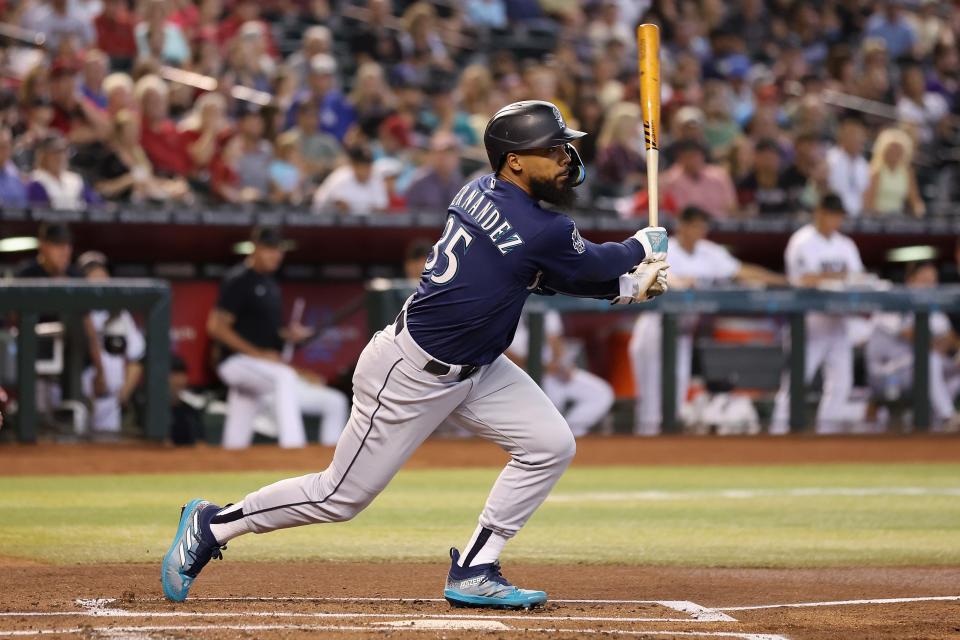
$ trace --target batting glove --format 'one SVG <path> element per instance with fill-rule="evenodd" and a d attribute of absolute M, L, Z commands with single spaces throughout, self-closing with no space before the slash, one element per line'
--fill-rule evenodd
<path fill-rule="evenodd" d="M 636 233 L 633 237 L 637 239 L 643 247 L 645 255 L 642 263 L 647 263 L 665 260 L 668 246 L 668 237 L 666 229 L 662 227 L 646 227 Z"/>
<path fill-rule="evenodd" d="M 668 265 L 663 259 L 651 262 L 643 262 L 632 271 L 619 277 L 620 295 L 613 300 L 612 304 L 616 305 L 637 303 L 647 301 L 668 291 L 667 276 Z"/>

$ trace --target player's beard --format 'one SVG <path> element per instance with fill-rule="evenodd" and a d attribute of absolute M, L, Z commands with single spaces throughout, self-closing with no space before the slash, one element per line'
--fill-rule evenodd
<path fill-rule="evenodd" d="M 575 204 L 577 196 L 568 174 L 562 182 L 562 186 L 558 186 L 558 182 L 556 178 L 548 179 L 537 178 L 531 179 L 529 185 L 532 197 L 539 201 L 544 201 L 550 204 L 563 208 L 568 208 Z"/>

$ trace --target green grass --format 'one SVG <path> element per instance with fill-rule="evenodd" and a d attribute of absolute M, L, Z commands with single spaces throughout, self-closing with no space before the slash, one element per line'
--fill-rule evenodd
<path fill-rule="evenodd" d="M 960 464 L 853 465 L 854 464 L 761 467 L 591 467 L 570 469 L 554 491 L 555 499 L 545 504 L 507 549 L 510 559 L 554 563 L 617 563 L 689 566 L 798 567 L 831 566 L 960 565 L 960 495 L 936 495 L 935 490 L 960 490 Z M 179 504 L 198 495 L 225 504 L 286 475 L 262 472 L 226 474 L 0 477 L 0 554 L 54 563 L 157 562 L 175 530 Z M 296 528 L 260 536 L 246 536 L 230 543 L 231 560 L 443 560 L 447 546 L 465 544 L 498 469 L 403 471 L 373 505 L 352 522 Z M 908 487 L 932 491 L 927 495 L 791 496 L 781 492 L 799 488 L 885 489 Z M 727 489 L 770 490 L 776 495 L 729 498 L 718 494 Z M 638 492 L 668 492 L 653 499 Z"/>

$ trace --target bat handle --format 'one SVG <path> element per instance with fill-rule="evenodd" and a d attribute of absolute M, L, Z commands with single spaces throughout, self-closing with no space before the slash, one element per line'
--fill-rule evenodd
<path fill-rule="evenodd" d="M 290 324 L 298 324 L 301 322 L 303 313 L 305 306 L 305 300 L 301 296 L 295 299 L 291 315 Z M 282 361 L 286 363 L 292 361 L 295 347 L 294 342 L 289 341 L 285 341 L 281 356 Z"/>
<path fill-rule="evenodd" d="M 647 181 L 648 185 L 648 200 L 649 226 L 654 227 L 659 226 L 658 221 L 659 202 L 658 195 L 658 149 L 649 147 L 646 151 Z"/>

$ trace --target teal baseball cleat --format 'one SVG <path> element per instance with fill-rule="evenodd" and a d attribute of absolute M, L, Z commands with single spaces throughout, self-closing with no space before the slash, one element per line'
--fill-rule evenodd
<path fill-rule="evenodd" d="M 220 507 L 202 499 L 194 499 L 182 507 L 180 520 L 176 534 L 170 547 L 163 559 L 161 577 L 163 591 L 166 598 L 173 601 L 180 602 L 186 599 L 191 585 L 205 565 L 213 558 L 222 559 L 221 551 L 227 545 L 220 545 L 213 536 L 209 524 L 214 515 L 219 511 Z"/>
<path fill-rule="evenodd" d="M 542 591 L 519 589 L 502 576 L 499 561 L 466 568 L 458 566 L 459 551 L 451 547 L 450 554 L 452 562 L 444 591 L 444 598 L 454 607 L 468 607 L 510 609 L 527 609 L 544 604 L 547 600 L 547 594 Z"/>

